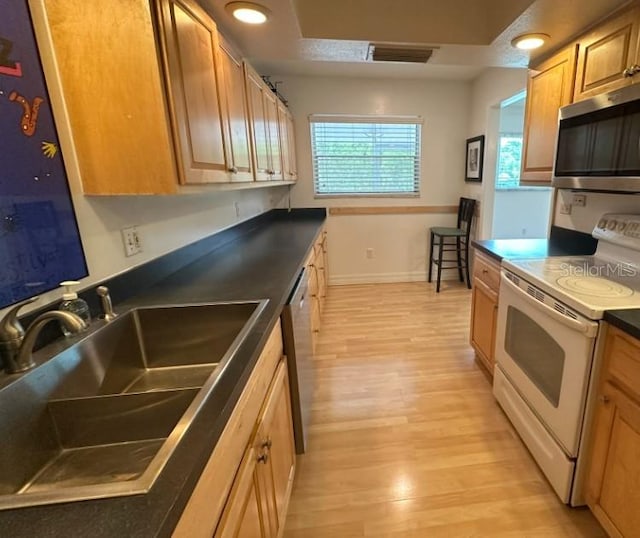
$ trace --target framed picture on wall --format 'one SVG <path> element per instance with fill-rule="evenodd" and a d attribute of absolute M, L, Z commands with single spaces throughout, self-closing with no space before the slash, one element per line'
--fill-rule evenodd
<path fill-rule="evenodd" d="M 467 139 L 466 144 L 466 170 L 465 181 L 470 182 L 482 182 L 483 165 L 484 143 L 484 135 L 479 136 Z"/>

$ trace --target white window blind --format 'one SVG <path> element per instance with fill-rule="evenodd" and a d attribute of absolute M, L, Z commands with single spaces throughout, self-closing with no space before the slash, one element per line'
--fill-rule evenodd
<path fill-rule="evenodd" d="M 341 116 L 311 115 L 310 119 L 313 167 L 315 191 L 316 195 L 419 195 L 420 177 L 420 160 L 421 118 L 414 116 Z"/>

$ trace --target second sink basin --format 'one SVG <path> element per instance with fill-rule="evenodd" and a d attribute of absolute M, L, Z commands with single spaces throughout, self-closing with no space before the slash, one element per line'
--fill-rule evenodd
<path fill-rule="evenodd" d="M 217 367 L 256 308 L 256 303 L 220 303 L 222 304 L 147 308 L 139 308 L 121 316 L 77 346 L 77 363 L 53 397 L 60 398 L 140 392 L 201 387 Z"/>

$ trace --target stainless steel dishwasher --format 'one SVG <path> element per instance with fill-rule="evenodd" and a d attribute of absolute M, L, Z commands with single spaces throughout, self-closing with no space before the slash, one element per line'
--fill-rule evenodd
<path fill-rule="evenodd" d="M 306 434 L 310 418 L 314 387 L 314 379 L 311 325 L 310 320 L 310 299 L 307 295 L 308 291 L 308 276 L 304 268 L 300 274 L 283 312 L 283 327 L 284 351 L 287 357 L 294 433 L 296 452 L 300 454 L 304 453 L 306 448 Z"/>

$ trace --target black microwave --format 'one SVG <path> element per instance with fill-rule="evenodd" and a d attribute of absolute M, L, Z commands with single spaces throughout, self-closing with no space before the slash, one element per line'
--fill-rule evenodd
<path fill-rule="evenodd" d="M 562 107 L 559 114 L 559 123 L 552 183 L 554 187 L 587 190 L 607 191 L 640 192 L 640 83 L 586 100 Z"/>

